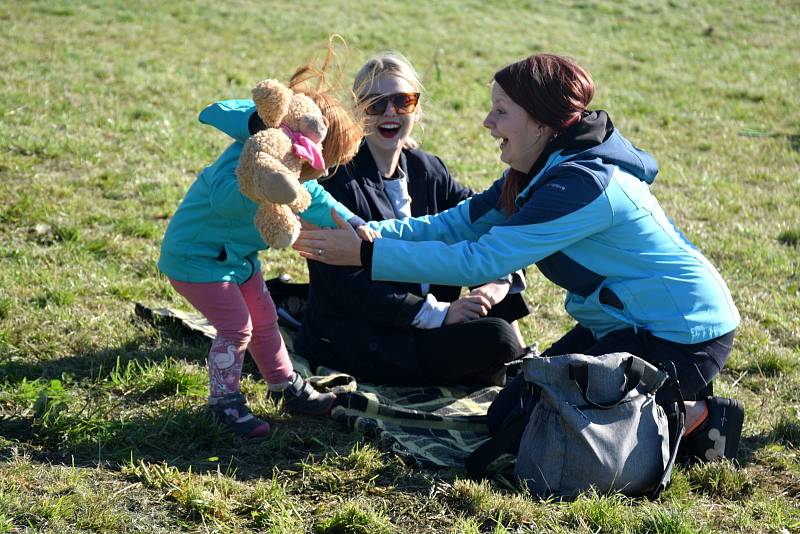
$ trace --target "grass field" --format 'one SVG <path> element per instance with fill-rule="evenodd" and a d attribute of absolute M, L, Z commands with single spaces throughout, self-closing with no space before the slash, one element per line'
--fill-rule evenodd
<path fill-rule="evenodd" d="M 304 1 L 5 1 L 0 4 L 0 471 L 0 532 L 287 532 L 350 533 L 413 532 L 800 532 L 800 96 L 800 4 L 794 1 L 636 0 L 390 2 Z M 423 147 L 441 156 L 460 181 L 477 188 L 488 185 L 501 170 L 496 147 L 480 123 L 489 105 L 489 81 L 496 68 L 536 51 L 564 52 L 588 68 L 599 85 L 594 107 L 606 109 L 625 135 L 656 156 L 662 169 L 653 189 L 675 222 L 718 267 L 730 287 L 743 319 L 730 363 L 716 383 L 717 392 L 743 399 L 748 410 L 738 462 L 677 468 L 671 488 L 655 503 L 588 495 L 572 503 L 544 503 L 524 498 L 497 485 L 468 482 L 463 472 L 419 470 L 360 435 L 348 434 L 331 421 L 287 417 L 263 400 L 253 409 L 277 422 L 275 438 L 263 443 L 237 443 L 203 416 L 206 342 L 134 319 L 134 302 L 187 308 L 156 269 L 159 243 L 167 222 L 197 172 L 215 158 L 229 140 L 195 120 L 199 110 L 216 99 L 247 97 L 252 84 L 265 77 L 288 78 L 296 66 L 323 49 L 329 32 L 339 32 L 349 43 L 345 82 L 368 55 L 383 49 L 399 49 L 418 66 L 426 85 Z M 563 294 L 531 269 L 526 294 L 535 311 L 522 325 L 527 341 L 552 342 L 571 324 L 561 308 Z M 263 254 L 266 275 L 286 272 L 306 280 L 305 265 L 293 252 Z M 267 388 L 253 375 L 243 381 L 252 399 Z"/>

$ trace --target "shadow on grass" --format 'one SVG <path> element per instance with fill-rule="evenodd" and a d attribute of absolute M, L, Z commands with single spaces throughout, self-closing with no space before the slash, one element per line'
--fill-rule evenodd
<path fill-rule="evenodd" d="M 800 448 L 800 423 L 796 421 L 790 421 L 782 420 L 775 428 L 755 435 L 742 438 L 737 459 L 739 465 L 744 466 L 758 461 L 758 455 L 761 450 L 772 445 L 781 445 L 792 449 L 796 449 Z"/>
<path fill-rule="evenodd" d="M 0 359 L 0 381 L 9 384 L 16 384 L 24 380 L 30 381 L 38 379 L 62 379 L 66 376 L 75 381 L 88 380 L 101 380 L 108 377 L 117 366 L 118 362 L 125 364 L 130 361 L 151 362 L 160 362 L 171 357 L 200 364 L 204 363 L 210 342 L 201 336 L 190 333 L 175 327 L 161 329 L 162 337 L 156 348 L 145 348 L 155 344 L 152 338 L 144 335 L 138 336 L 119 347 L 110 348 L 49 360 L 25 361 L 18 359 Z"/>
<path fill-rule="evenodd" d="M 241 480 L 271 476 L 274 468 L 296 469 L 298 463 L 311 457 L 323 457 L 326 453 L 349 450 L 361 437 L 343 432 L 341 426 L 331 420 L 299 417 L 279 417 L 271 422 L 273 430 L 269 438 L 258 440 L 246 440 L 235 437 L 211 418 L 202 406 L 193 406 L 183 402 L 183 406 L 154 406 L 151 414 L 135 414 L 127 417 L 114 413 L 116 406 L 104 405 L 90 412 L 70 413 L 55 410 L 41 417 L 0 418 L 0 433 L 5 439 L 5 447 L 0 447 L 0 459 L 7 458 L 13 445 L 24 447 L 35 460 L 56 464 L 92 467 L 100 464 L 116 470 L 132 461 L 142 460 L 149 463 L 163 463 L 199 474 L 220 471 Z"/>
<path fill-rule="evenodd" d="M 129 362 L 136 361 L 142 363 L 159 363 L 171 358 L 204 366 L 210 344 L 210 340 L 199 332 L 189 330 L 176 323 L 164 322 L 157 325 L 161 336 L 156 348 L 146 348 L 155 344 L 151 336 L 140 335 L 121 346 L 50 360 L 41 360 L 34 362 L 12 359 L 0 360 L 0 383 L 14 385 L 23 381 L 62 379 L 66 377 L 75 382 L 84 380 L 101 381 L 108 378 L 115 370 Z M 251 358 L 246 358 L 243 373 L 259 376 L 258 370 Z"/>
<path fill-rule="evenodd" d="M 274 467 L 290 468 L 310 454 L 319 455 L 353 444 L 358 438 L 348 435 L 333 421 L 298 417 L 290 418 L 278 416 L 270 438 L 256 441 L 240 440 L 211 419 L 198 397 L 198 388 L 191 385 L 193 394 L 188 394 L 167 377 L 149 384 L 146 390 L 133 386 L 129 391 L 113 383 L 130 363 L 145 365 L 184 361 L 204 366 L 210 340 L 201 334 L 170 324 L 159 324 L 160 338 L 157 342 L 150 336 L 138 336 L 122 346 L 50 360 L 31 362 L 13 359 L 0 360 L 0 380 L 16 399 L 11 410 L 0 414 L 0 451 L 0 460 L 7 458 L 13 446 L 23 447 L 37 460 L 67 465 L 94 466 L 101 464 L 118 468 L 131 461 L 161 462 L 197 473 L 221 470 L 241 478 L 270 476 Z M 261 376 L 249 357 L 243 372 L 254 377 Z M 206 379 L 195 376 L 186 381 L 200 381 L 199 394 L 205 397 Z M 57 382 L 58 390 L 54 395 L 51 381 Z"/>

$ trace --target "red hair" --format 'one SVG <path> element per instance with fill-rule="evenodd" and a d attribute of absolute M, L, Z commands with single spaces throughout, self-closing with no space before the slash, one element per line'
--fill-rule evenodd
<path fill-rule="evenodd" d="M 506 66 L 495 73 L 494 80 L 513 101 L 527 112 L 532 119 L 559 132 L 578 122 L 594 96 L 595 86 L 590 74 L 570 58 L 552 54 L 537 54 Z M 527 174 L 510 168 L 506 176 L 501 197 L 501 204 L 506 214 L 511 216 L 516 210 L 515 199 L 529 179 Z"/>
<path fill-rule="evenodd" d="M 349 162 L 355 155 L 364 135 L 363 118 L 359 116 L 354 116 L 353 110 L 346 107 L 334 93 L 340 84 L 343 65 L 338 64 L 334 41 L 339 40 L 346 46 L 343 38 L 335 33 L 329 36 L 326 56 L 321 61 L 321 66 L 316 65 L 317 61 L 311 60 L 297 69 L 289 83 L 289 89 L 308 95 L 318 106 L 328 122 L 328 132 L 322 144 L 325 161 L 328 166 L 336 168 Z M 330 71 L 334 69 L 335 79 L 331 80 Z M 304 165 L 304 170 L 311 167 Z"/>

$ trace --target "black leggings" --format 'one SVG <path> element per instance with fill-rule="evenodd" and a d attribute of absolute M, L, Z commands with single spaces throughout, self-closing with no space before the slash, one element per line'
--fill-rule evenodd
<path fill-rule="evenodd" d="M 425 376 L 421 377 L 423 382 L 432 384 L 501 385 L 505 375 L 505 363 L 512 361 L 520 356 L 522 351 L 513 328 L 506 320 L 493 317 L 486 317 L 458 324 L 427 330 L 415 329 L 413 333 L 417 360 Z"/>
<path fill-rule="evenodd" d="M 651 363 L 666 362 L 673 362 L 676 368 L 681 392 L 685 400 L 703 398 L 711 394 L 711 381 L 718 374 L 727 361 L 731 351 L 734 337 L 734 331 L 711 340 L 695 344 L 682 344 L 659 338 L 645 330 L 624 329 L 612 332 L 598 340 L 584 327 L 577 325 L 549 348 L 543 352 L 541 356 L 550 356 L 568 354 L 600 355 L 617 352 L 629 352 Z M 490 407 L 487 414 L 488 423 L 492 432 L 496 429 L 519 397 L 523 381 L 520 373 L 500 394 Z M 656 401 L 663 405 L 668 404 L 674 399 L 671 388 L 663 387 L 656 393 Z"/>
<path fill-rule="evenodd" d="M 734 331 L 711 340 L 695 344 L 682 344 L 659 338 L 645 330 L 624 329 L 612 332 L 597 341 L 589 330 L 581 326 L 577 325 L 542 354 L 547 356 L 576 353 L 591 355 L 599 355 L 617 352 L 627 352 L 638 356 L 651 363 L 674 362 L 677 371 L 681 392 L 686 399 L 691 399 L 704 390 L 725 365 L 731 352 L 734 336 Z M 662 388 L 666 395 L 670 388 Z"/>

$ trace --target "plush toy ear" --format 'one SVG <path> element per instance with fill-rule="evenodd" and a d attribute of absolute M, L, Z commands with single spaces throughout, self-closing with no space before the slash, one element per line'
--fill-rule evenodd
<path fill-rule="evenodd" d="M 274 128 L 278 127 L 287 113 L 293 94 L 291 90 L 277 80 L 272 79 L 268 79 L 259 83 L 253 88 L 252 93 L 258 115 L 267 127 Z"/>

